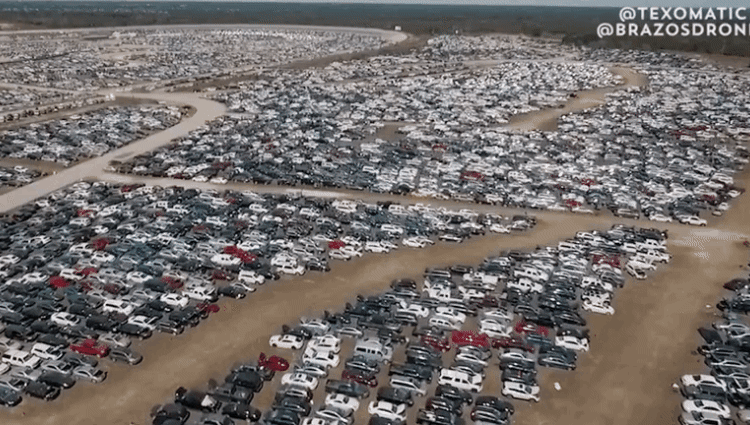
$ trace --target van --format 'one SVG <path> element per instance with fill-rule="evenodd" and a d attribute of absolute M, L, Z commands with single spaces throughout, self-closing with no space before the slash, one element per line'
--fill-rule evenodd
<path fill-rule="evenodd" d="M 390 347 L 380 342 L 380 340 L 372 338 L 361 339 L 355 344 L 354 351 L 354 355 L 360 355 L 366 358 L 385 363 L 390 363 L 393 353 L 392 347 Z"/>
<path fill-rule="evenodd" d="M 35 343 L 31 349 L 31 354 L 36 356 L 42 359 L 49 360 L 58 360 L 62 358 L 64 353 L 58 348 L 47 344 L 41 343 Z"/>
<path fill-rule="evenodd" d="M 481 375 L 469 375 L 468 373 L 449 369 L 441 369 L 441 370 L 438 380 L 438 385 L 449 385 L 462 390 L 476 392 L 480 392 L 483 388 Z"/>
<path fill-rule="evenodd" d="M 41 362 L 40 358 L 26 351 L 11 349 L 3 353 L 1 360 L 5 363 L 12 365 L 10 366 L 26 367 L 34 369 L 34 368 L 38 367 Z"/>

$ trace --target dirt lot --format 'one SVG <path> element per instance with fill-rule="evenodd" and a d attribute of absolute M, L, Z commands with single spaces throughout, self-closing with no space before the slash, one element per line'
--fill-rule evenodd
<path fill-rule="evenodd" d="M 108 379 L 99 385 L 80 383 L 73 390 L 64 392 L 60 399 L 49 403 L 27 400 L 15 409 L 0 411 L 0 422 L 7 425 L 16 424 L 128 424 L 132 421 L 142 425 L 151 406 L 169 398 L 178 386 L 204 387 L 209 379 L 219 379 L 226 374 L 230 366 L 238 361 L 254 359 L 260 351 L 269 352 L 268 337 L 279 330 L 282 324 L 291 323 L 304 315 L 320 315 L 324 309 L 339 310 L 348 301 L 352 301 L 357 293 L 375 294 L 383 291 L 395 277 L 420 277 L 425 267 L 461 263 L 478 263 L 486 256 L 505 248 L 532 247 L 567 237 L 577 228 L 576 219 L 560 217 L 559 221 L 540 223 L 535 231 L 521 234 L 478 238 L 461 244 L 440 244 L 424 250 L 403 249 L 388 255 L 368 255 L 362 259 L 344 263 L 337 262 L 329 274 L 312 273 L 300 279 L 287 278 L 264 286 L 245 300 L 221 302 L 222 310 L 194 329 L 179 337 L 157 335 L 138 347 L 145 357 L 143 364 L 130 368 L 119 365 L 111 366 Z"/>

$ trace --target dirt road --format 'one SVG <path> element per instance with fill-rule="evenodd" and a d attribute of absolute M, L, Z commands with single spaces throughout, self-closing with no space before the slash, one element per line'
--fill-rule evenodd
<path fill-rule="evenodd" d="M 524 131 L 538 130 L 547 131 L 555 131 L 557 128 L 557 121 L 559 117 L 566 114 L 592 108 L 606 104 L 606 94 L 615 91 L 635 86 L 640 87 L 644 87 L 647 83 L 647 78 L 643 75 L 631 69 L 625 67 L 615 66 L 609 69 L 613 74 L 621 76 L 624 80 L 623 84 L 617 86 L 598 88 L 590 90 L 582 91 L 576 93 L 577 97 L 569 99 L 562 108 L 550 108 L 515 116 L 510 119 L 507 128 Z"/>
<path fill-rule="evenodd" d="M 189 93 L 151 93 L 147 94 L 121 94 L 125 98 L 132 98 L 162 100 L 175 106 L 190 105 L 196 109 L 195 114 L 183 120 L 178 124 L 168 129 L 122 147 L 99 157 L 82 162 L 70 168 L 59 171 L 54 175 L 43 178 L 25 186 L 20 190 L 16 190 L 0 196 L 0 212 L 9 211 L 54 191 L 83 179 L 98 176 L 111 160 L 123 161 L 142 153 L 154 150 L 168 143 L 176 138 L 186 135 L 191 131 L 223 114 L 226 109 L 225 105 L 203 98 L 198 95 Z"/>

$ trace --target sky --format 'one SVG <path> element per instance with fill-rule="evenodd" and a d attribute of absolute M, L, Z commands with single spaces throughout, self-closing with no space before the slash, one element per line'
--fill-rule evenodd
<path fill-rule="evenodd" d="M 503 5 L 524 6 L 528 5 L 549 6 L 601 7 L 622 7 L 626 6 L 635 7 L 701 7 L 705 8 L 712 7 L 747 7 L 749 11 L 745 14 L 750 22 L 750 3 L 746 0 L 326 0 L 246 0 L 250 2 L 270 2 L 319 3 L 360 3 L 383 4 L 397 4 L 401 3 L 414 4 L 485 5 Z M 195 0 L 199 1 L 244 1 L 242 0 Z M 168 0 L 172 2 L 181 0 Z"/>

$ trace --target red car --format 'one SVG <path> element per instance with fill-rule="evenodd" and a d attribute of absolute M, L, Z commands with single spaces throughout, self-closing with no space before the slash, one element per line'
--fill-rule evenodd
<path fill-rule="evenodd" d="M 349 369 L 345 369 L 342 373 L 342 380 L 348 380 L 356 382 L 360 384 L 369 386 L 370 387 L 377 387 L 378 383 L 377 379 L 373 374 L 369 374 L 363 371 Z"/>
<path fill-rule="evenodd" d="M 537 325 L 533 323 L 523 320 L 518 321 L 514 327 L 514 331 L 519 334 L 534 333 L 545 336 L 548 336 L 549 331 L 547 327 Z"/>
<path fill-rule="evenodd" d="M 456 345 L 459 346 L 471 345 L 481 347 L 490 347 L 490 340 L 487 334 L 481 333 L 481 334 L 474 331 L 453 331 L 451 337 L 451 342 Z"/>
<path fill-rule="evenodd" d="M 450 350 L 451 346 L 450 342 L 446 339 L 442 339 L 426 335 L 421 336 L 421 343 L 432 348 L 437 351 L 442 352 L 446 352 Z"/>
<path fill-rule="evenodd" d="M 526 343 L 524 339 L 520 336 L 512 336 L 508 337 L 494 338 L 492 340 L 492 348 L 505 348 L 503 349 L 512 348 L 516 348 L 524 350 L 528 352 L 534 352 L 534 347 Z"/>
<path fill-rule="evenodd" d="M 285 359 L 275 355 L 269 356 L 271 357 L 266 357 L 265 353 L 260 353 L 258 361 L 258 366 L 266 368 L 275 371 L 279 372 L 288 370 L 289 366 L 289 362 Z"/>
<path fill-rule="evenodd" d="M 200 310 L 209 313 L 215 313 L 220 311 L 220 307 L 216 304 L 204 302 L 200 303 L 195 306 Z"/>
<path fill-rule="evenodd" d="M 96 356 L 100 358 L 105 357 L 109 354 L 110 348 L 105 344 L 99 343 L 93 339 L 87 339 L 78 344 L 72 344 L 70 347 L 71 350 L 78 353 L 88 355 L 92 355 Z"/>

